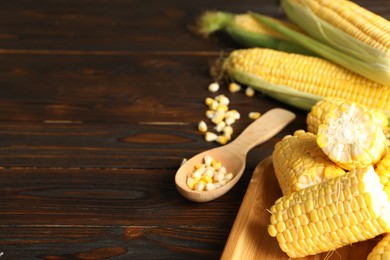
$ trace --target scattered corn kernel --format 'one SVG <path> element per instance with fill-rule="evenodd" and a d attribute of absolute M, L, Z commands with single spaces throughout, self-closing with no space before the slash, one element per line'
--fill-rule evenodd
<path fill-rule="evenodd" d="M 222 145 L 226 144 L 228 142 L 228 138 L 227 140 L 226 136 L 222 135 L 221 135 L 217 136 L 217 137 L 216 141 Z"/>
<path fill-rule="evenodd" d="M 188 187 L 193 190 L 200 191 L 208 191 L 216 189 L 221 187 L 230 181 L 234 177 L 232 173 L 227 173 L 227 169 L 222 164 L 219 160 L 213 158 L 212 156 L 208 155 L 203 158 L 203 162 L 194 166 L 194 172 L 188 177 L 186 182 Z"/>
<path fill-rule="evenodd" d="M 227 135 L 231 136 L 233 133 L 233 129 L 231 125 L 229 125 L 225 126 L 225 128 L 223 129 L 223 133 L 226 135 Z"/>
<path fill-rule="evenodd" d="M 202 120 L 202 122 L 201 120 L 198 124 L 198 130 L 203 133 L 207 132 L 208 128 L 206 123 Z"/>
<path fill-rule="evenodd" d="M 208 119 L 210 119 L 214 116 L 215 112 L 214 110 L 207 110 L 205 114 Z"/>
<path fill-rule="evenodd" d="M 226 125 L 227 124 L 223 121 L 219 123 L 213 128 L 218 132 L 221 132 L 225 129 Z"/>
<path fill-rule="evenodd" d="M 208 107 L 214 100 L 214 99 L 210 97 L 208 97 L 205 99 L 205 103 Z"/>
<path fill-rule="evenodd" d="M 229 87 L 229 91 L 232 93 L 235 93 L 241 90 L 241 86 L 238 84 L 234 82 L 232 82 L 231 84 L 230 82 L 228 89 Z"/>
<path fill-rule="evenodd" d="M 236 119 L 232 116 L 225 118 L 225 124 L 229 126 L 230 126 L 235 123 Z"/>
<path fill-rule="evenodd" d="M 215 124 L 217 124 L 221 122 L 225 119 L 225 114 L 224 112 L 219 110 L 220 111 L 217 111 L 211 119 L 211 121 Z"/>
<path fill-rule="evenodd" d="M 249 87 L 247 87 L 245 91 L 245 95 L 249 97 L 253 97 L 255 93 L 255 90 L 253 88 Z"/>
<path fill-rule="evenodd" d="M 209 104 L 209 109 L 214 110 L 216 110 L 217 109 L 219 104 L 218 101 L 214 100 Z"/>
<path fill-rule="evenodd" d="M 217 92 L 219 89 L 219 84 L 216 82 L 211 83 L 208 87 L 208 90 L 211 92 Z"/>
<path fill-rule="evenodd" d="M 206 132 L 205 135 L 205 140 L 208 142 L 216 141 L 218 136 L 214 133 L 210 132 Z"/>
<path fill-rule="evenodd" d="M 216 95 L 215 100 L 218 102 L 223 105 L 229 105 L 230 101 L 229 98 L 224 95 L 223 96 L 222 94 L 217 96 Z"/>
<path fill-rule="evenodd" d="M 249 116 L 250 119 L 254 119 L 254 120 L 259 118 L 261 115 L 261 113 L 259 112 L 250 112 L 248 116 Z"/>

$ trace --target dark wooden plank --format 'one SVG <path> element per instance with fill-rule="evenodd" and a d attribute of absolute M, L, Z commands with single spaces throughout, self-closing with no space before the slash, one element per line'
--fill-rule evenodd
<path fill-rule="evenodd" d="M 57 227 L 31 227 L 3 227 L 0 236 L 0 246 L 3 259 L 169 259 L 181 259 L 185 256 L 191 259 L 218 259 L 224 246 L 224 237 L 228 237 L 228 229 L 217 229 L 209 226 L 205 227 L 175 227 L 139 226 L 129 227 L 125 226 L 97 227 L 91 226 Z"/>
<path fill-rule="evenodd" d="M 14 169 L 0 169 L 0 180 L 2 184 L 0 206 L 1 210 L 0 217 L 2 226 L 26 225 L 38 226 L 74 226 L 81 225 L 104 226 L 109 225 L 132 226 L 206 226 L 224 228 L 230 228 L 244 193 L 251 174 L 249 171 L 232 191 L 221 198 L 209 203 L 190 203 L 179 194 L 174 184 L 174 177 L 175 171 L 159 169 L 128 169 L 124 170 L 94 169 Z"/>
<path fill-rule="evenodd" d="M 236 12 L 256 11 L 278 17 L 284 17 L 277 0 L 267 1 L 241 1 L 239 5 L 233 1 L 167 1 L 162 2 L 156 0 L 148 1 L 147 5 L 139 1 L 98 1 L 88 0 L 78 1 L 74 0 L 68 1 L 41 1 L 37 4 L 30 0 L 21 0 L 17 1 L 0 1 L 0 16 L 2 20 L 0 27 L 0 49 L 65 50 L 163 50 L 167 51 L 178 50 L 217 50 L 220 46 L 197 38 L 188 33 L 187 26 L 201 10 L 224 10 Z M 390 14 L 388 2 L 384 0 L 370 1 L 361 0 L 356 2 L 375 12 L 388 18 Z"/>
<path fill-rule="evenodd" d="M 106 125 L 96 124 L 64 123 L 36 123 L 32 124 L 24 123 L 6 123 L 0 124 L 0 167 L 6 168 L 13 167 L 37 167 L 106 168 L 139 168 L 149 169 L 168 168 L 173 169 L 177 168 L 183 158 L 189 158 L 199 152 L 219 146 L 219 144 L 206 142 L 202 134 L 197 131 L 197 121 L 193 120 L 184 124 L 179 123 L 167 124 L 163 123 L 129 124 L 112 124 Z M 292 134 L 295 129 L 302 129 L 306 125 L 297 120 L 269 141 L 257 147 L 248 154 L 248 167 L 253 169 L 261 159 L 271 154 L 275 143 L 286 134 Z M 233 137 L 237 136 L 251 121 L 243 119 L 243 122 L 234 124 L 235 133 Z M 304 118 L 304 113 L 297 114 L 300 119 Z"/>

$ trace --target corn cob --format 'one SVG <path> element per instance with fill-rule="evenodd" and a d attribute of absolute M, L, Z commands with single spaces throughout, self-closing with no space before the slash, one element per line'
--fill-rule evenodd
<path fill-rule="evenodd" d="M 349 170 L 356 168 L 362 168 L 377 163 L 387 152 L 387 148 L 386 137 L 381 127 L 376 123 L 372 114 L 364 107 L 352 102 L 344 102 L 334 108 L 334 109 L 327 113 L 322 124 L 318 128 L 317 139 L 317 143 L 324 153 L 333 161 L 342 168 Z"/>
<path fill-rule="evenodd" d="M 299 25 L 313 37 L 342 51 L 347 52 L 354 56 L 362 58 L 369 57 L 374 57 L 382 59 L 387 59 L 387 66 L 389 66 L 390 50 L 390 22 L 384 18 L 371 12 L 364 8 L 350 1 L 340 0 L 283 0 L 282 5 L 289 18 Z M 378 62 L 375 60 L 366 60 L 369 62 Z"/>
<path fill-rule="evenodd" d="M 390 233 L 384 235 L 380 242 L 375 246 L 369 254 L 367 258 L 367 260 L 389 260 L 390 258 Z"/>
<path fill-rule="evenodd" d="M 370 239 L 376 236 L 390 231 L 390 203 L 386 194 L 383 190 L 378 177 L 372 166 L 359 169 L 292 193 L 277 200 L 270 210 L 271 214 L 268 230 L 269 235 L 277 238 L 280 247 L 290 258 L 303 257 L 333 250 L 349 244 Z"/>
<path fill-rule="evenodd" d="M 300 130 L 296 130 L 293 135 L 288 135 L 276 144 L 272 156 L 275 174 L 284 196 L 288 195 L 295 191 L 300 190 L 309 186 L 320 183 L 331 178 L 345 174 L 345 171 L 330 160 L 317 145 L 316 138 L 314 134 Z"/>
<path fill-rule="evenodd" d="M 309 132 L 317 134 L 318 128 L 324 121 L 326 114 L 334 110 L 338 106 L 342 105 L 344 103 L 350 103 L 352 102 L 339 98 L 331 98 L 327 97 L 329 98 L 325 98 L 312 107 L 311 111 L 308 114 L 306 120 L 308 133 Z M 378 125 L 382 128 L 384 132 L 388 132 L 389 122 L 387 117 L 381 110 L 377 109 L 370 109 L 370 112 Z"/>
<path fill-rule="evenodd" d="M 389 199 L 390 201 L 390 154 L 388 154 L 378 162 L 375 166 L 375 170 L 378 175 L 383 186 L 384 191 L 388 194 Z"/>
<path fill-rule="evenodd" d="M 309 111 L 313 105 L 325 97 L 337 97 L 356 102 L 371 109 L 380 109 L 388 116 L 390 116 L 390 85 L 383 85 L 363 77 L 323 59 L 262 48 L 249 48 L 251 49 L 234 50 L 223 62 L 222 69 L 229 77 L 242 84 L 251 86 L 256 89 L 278 100 L 296 107 Z"/>
<path fill-rule="evenodd" d="M 209 35 L 218 31 L 224 31 L 237 42 L 244 47 L 264 47 L 291 52 L 309 55 L 317 55 L 302 46 L 291 41 L 287 37 L 255 19 L 249 14 L 235 14 L 227 12 L 215 11 L 206 11 L 198 17 L 196 25 L 192 29 L 198 34 L 204 37 L 208 37 Z M 281 20 L 275 18 L 269 17 L 274 22 L 282 24 L 295 31 L 303 33 L 305 32 L 294 24 Z"/>
<path fill-rule="evenodd" d="M 287 27 L 276 23 L 267 17 L 256 13 L 251 14 L 258 20 L 268 25 L 283 34 L 296 43 L 301 45 L 321 56 L 331 61 L 356 73 L 381 84 L 387 85 L 390 84 L 390 55 L 388 52 L 375 56 L 370 53 L 366 54 L 365 50 L 356 51 L 356 55 L 353 55 L 344 49 L 353 49 L 354 41 L 347 41 L 337 44 L 342 46 L 343 50 L 341 50 L 315 39 L 290 29 Z M 296 19 L 303 19 L 302 23 L 306 27 L 317 24 L 317 19 L 314 14 L 310 14 L 307 16 L 301 15 L 300 13 L 296 15 Z M 340 30 L 332 29 L 337 31 L 336 33 L 343 34 Z M 323 32 L 322 27 L 316 30 Z M 315 20 L 309 20 L 310 16 Z M 344 0 L 340 0 L 343 2 L 348 2 Z M 295 21 L 291 16 L 290 18 Z M 289 0 L 283 1 L 288 2 Z M 351 37 L 352 40 L 355 40 Z"/>

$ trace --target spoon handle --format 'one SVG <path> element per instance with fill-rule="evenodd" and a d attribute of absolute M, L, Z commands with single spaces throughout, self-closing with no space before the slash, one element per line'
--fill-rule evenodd
<path fill-rule="evenodd" d="M 256 146 L 268 140 L 275 135 L 291 122 L 291 121 L 295 119 L 295 114 L 287 110 L 279 108 L 275 108 L 268 111 L 264 114 L 258 119 L 252 123 L 233 141 L 228 145 L 235 146 L 234 148 L 237 152 L 245 154 L 251 149 Z"/>

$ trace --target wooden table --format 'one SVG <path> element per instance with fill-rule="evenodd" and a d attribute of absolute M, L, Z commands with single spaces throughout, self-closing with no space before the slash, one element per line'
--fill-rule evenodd
<path fill-rule="evenodd" d="M 239 133 L 252 121 L 246 115 L 251 111 L 265 112 L 274 107 L 288 108 L 297 114 L 297 119 L 278 135 L 250 152 L 244 176 L 233 190 L 219 199 L 208 203 L 196 203 L 185 200 L 177 191 L 174 184 L 174 175 L 183 159 L 218 145 L 206 142 L 197 130 L 197 123 L 204 118 L 205 107 L 203 100 L 212 94 L 206 89 L 211 80 L 208 71 L 210 62 L 238 46 L 226 37 L 199 38 L 186 29 L 202 11 L 212 9 L 235 12 L 256 11 L 277 17 L 284 17 L 276 1 L 257 0 L 235 1 L 217 1 L 63 0 L 18 0 L 12 1 L 2 0 L 0 6 L 0 259 L 216 259 L 220 257 L 236 216 L 255 166 L 272 152 L 274 144 L 285 135 L 305 127 L 305 113 L 260 95 L 250 98 L 241 93 L 230 94 L 224 85 L 220 93 L 230 96 L 231 106 L 241 112 L 242 118 L 234 126 L 235 134 Z M 389 0 L 360 1 L 355 1 L 390 20 Z"/>

